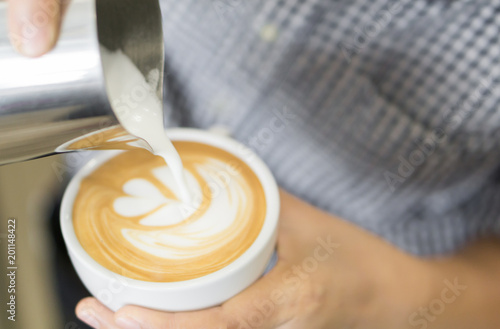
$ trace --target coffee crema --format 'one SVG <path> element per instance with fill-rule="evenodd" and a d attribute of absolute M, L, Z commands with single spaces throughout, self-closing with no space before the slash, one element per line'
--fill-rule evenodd
<path fill-rule="evenodd" d="M 257 176 L 248 165 L 234 155 L 215 147 L 195 142 L 173 142 L 183 162 L 186 179 L 192 198 L 189 204 L 183 203 L 172 174 L 163 159 L 145 150 L 136 150 L 121 153 L 102 164 L 82 180 L 73 207 L 73 223 L 78 240 L 87 253 L 100 264 L 111 271 L 133 279 L 156 282 L 172 282 L 193 279 L 212 273 L 225 267 L 242 255 L 252 244 L 260 233 L 266 214 L 266 202 L 263 188 Z"/>

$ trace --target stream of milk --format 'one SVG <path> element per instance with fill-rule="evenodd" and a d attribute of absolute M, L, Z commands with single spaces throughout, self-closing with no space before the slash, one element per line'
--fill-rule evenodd
<path fill-rule="evenodd" d="M 166 135 L 163 123 L 163 107 L 156 94 L 155 89 L 148 83 L 143 75 L 130 59 L 120 51 L 112 52 L 101 46 L 101 52 L 108 96 L 113 109 L 121 125 L 131 134 L 142 139 L 148 143 L 154 154 L 162 157 L 172 172 L 174 178 L 179 190 L 179 196 L 182 202 L 189 203 L 191 198 L 184 173 L 182 161 L 178 153 Z"/>

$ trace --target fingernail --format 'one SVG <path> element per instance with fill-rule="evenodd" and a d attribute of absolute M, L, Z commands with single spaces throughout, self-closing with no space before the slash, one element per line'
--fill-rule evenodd
<path fill-rule="evenodd" d="M 125 329 L 141 329 L 141 327 L 139 323 L 133 319 L 128 317 L 121 317 L 116 319 L 116 324 L 120 326 L 120 328 Z"/>
<path fill-rule="evenodd" d="M 96 329 L 98 329 L 100 328 L 100 324 L 96 317 L 91 314 L 90 312 L 86 311 L 82 311 L 78 316 L 79 319 L 84 322 L 88 325 Z"/>
<path fill-rule="evenodd" d="M 22 47 L 22 51 L 25 55 L 33 57 L 41 56 L 45 53 L 50 50 L 55 42 L 56 34 L 56 30 L 54 24 L 48 24 L 45 26 L 39 27 L 37 32 L 30 38 L 26 38 L 26 42 L 23 43 Z"/>

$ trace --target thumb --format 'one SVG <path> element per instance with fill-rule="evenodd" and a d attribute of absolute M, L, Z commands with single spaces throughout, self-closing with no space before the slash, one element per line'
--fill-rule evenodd
<path fill-rule="evenodd" d="M 10 31 L 9 36 L 12 44 L 17 51 L 29 57 L 37 57 L 42 55 L 54 47 L 58 37 L 61 17 L 61 2 L 64 0 L 8 0 L 9 12 L 8 22 Z"/>
<path fill-rule="evenodd" d="M 223 304 L 222 308 L 226 314 L 231 314 L 232 322 L 239 324 L 233 328 L 240 329 L 249 329 L 253 328 L 266 329 L 271 329 L 276 328 L 292 319 L 293 317 L 293 310 L 290 306 L 292 303 L 296 294 L 295 289 L 291 289 L 283 284 L 283 274 L 288 267 L 283 262 L 279 262 L 274 269 L 241 293 Z"/>
<path fill-rule="evenodd" d="M 135 306 L 126 306 L 116 312 L 115 317 L 116 324 L 122 328 L 143 328 L 154 329 L 158 328 L 181 329 L 218 329 L 222 328 L 233 329 L 272 329 L 287 321 L 291 317 L 286 306 L 290 299 L 286 298 L 284 294 L 277 297 L 278 286 L 281 276 L 281 272 L 278 265 L 272 271 L 241 293 L 220 306 L 199 311 L 174 313 L 157 311 Z"/>

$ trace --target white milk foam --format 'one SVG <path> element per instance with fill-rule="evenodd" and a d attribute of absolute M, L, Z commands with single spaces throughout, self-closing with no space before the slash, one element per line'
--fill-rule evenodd
<path fill-rule="evenodd" d="M 113 109 L 120 123 L 129 133 L 146 141 L 152 149 L 154 154 L 163 157 L 172 172 L 179 191 L 179 198 L 186 203 L 190 203 L 190 193 L 187 187 L 182 162 L 179 155 L 166 135 L 163 124 L 163 112 L 162 105 L 154 90 L 148 83 L 143 75 L 130 59 L 120 51 L 112 52 L 101 46 L 101 52 L 108 96 Z"/>
<path fill-rule="evenodd" d="M 245 208 L 247 203 L 247 197 L 242 184 L 238 179 L 222 180 L 217 175 L 226 168 L 224 162 L 213 159 L 201 165 L 196 166 L 195 170 L 200 174 L 204 181 L 217 188 L 217 193 L 203 210 L 203 214 L 200 218 L 182 223 L 186 219 L 190 218 L 199 208 L 203 199 L 202 188 L 192 174 L 188 172 L 186 176 L 193 202 L 188 206 L 182 205 L 176 200 L 166 198 L 152 183 L 145 179 L 132 179 L 126 182 L 122 189 L 129 196 L 117 198 L 113 205 L 115 211 L 122 216 L 127 217 L 144 216 L 139 223 L 147 227 L 158 227 L 158 230 L 122 229 L 123 236 L 133 245 L 137 248 L 152 255 L 167 259 L 182 259 L 202 256 L 220 248 L 225 239 L 218 240 L 215 236 L 225 233 L 238 217 L 238 212 Z M 167 187 L 174 188 L 176 184 L 172 175 L 167 167 L 160 167 L 153 170 L 153 175 Z M 194 248 L 201 244 L 206 244 L 205 248 Z"/>

